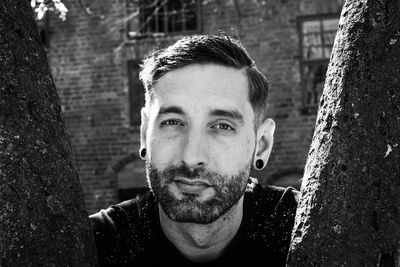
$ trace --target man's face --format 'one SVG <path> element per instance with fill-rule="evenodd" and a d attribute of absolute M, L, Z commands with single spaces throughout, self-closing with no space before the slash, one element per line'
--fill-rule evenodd
<path fill-rule="evenodd" d="M 153 97 L 145 116 L 144 130 L 146 147 L 148 152 L 146 166 L 149 183 L 163 210 L 170 219 L 180 222 L 188 222 L 206 224 L 213 222 L 233 206 L 240 198 L 245 190 L 250 171 L 255 146 L 254 113 L 248 98 L 248 81 L 244 71 L 217 65 L 210 64 L 202 65 L 194 64 L 169 72 L 160 78 L 153 89 Z"/>

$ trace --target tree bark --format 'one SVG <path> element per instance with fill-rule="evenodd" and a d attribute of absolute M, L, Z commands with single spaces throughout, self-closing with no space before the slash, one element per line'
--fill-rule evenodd
<path fill-rule="evenodd" d="M 27 0 L 3 0 L 0 6 L 0 266 L 96 266 L 96 253 L 94 239 L 84 203 L 82 191 L 72 160 L 71 149 L 62 117 L 59 100 L 39 35 L 32 10 Z"/>
<path fill-rule="evenodd" d="M 343 8 L 318 114 L 315 131 L 307 161 L 301 191 L 301 199 L 298 207 L 287 264 L 289 266 L 400 266 L 400 106 L 400 0 L 347 0 Z"/>

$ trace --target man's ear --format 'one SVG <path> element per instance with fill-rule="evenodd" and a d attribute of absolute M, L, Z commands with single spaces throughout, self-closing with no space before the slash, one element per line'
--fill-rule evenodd
<path fill-rule="evenodd" d="M 268 118 L 260 125 L 257 131 L 256 139 L 257 143 L 256 144 L 253 162 L 253 166 L 255 170 L 261 170 L 265 167 L 267 163 L 272 150 L 274 133 L 275 129 L 275 123 L 272 118 Z"/>
<path fill-rule="evenodd" d="M 141 110 L 141 117 L 140 136 L 140 150 L 141 150 L 147 146 L 146 142 L 147 140 L 147 131 L 149 122 L 149 118 L 148 109 L 145 107 L 144 106 Z"/>

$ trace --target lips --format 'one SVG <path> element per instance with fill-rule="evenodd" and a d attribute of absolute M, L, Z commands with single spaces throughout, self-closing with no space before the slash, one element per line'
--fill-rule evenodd
<path fill-rule="evenodd" d="M 211 186 L 211 185 L 206 182 L 207 181 L 199 180 L 191 180 L 184 178 L 179 178 L 174 181 L 181 192 L 187 193 L 190 194 L 198 194 L 202 192 L 204 190 Z"/>
<path fill-rule="evenodd" d="M 212 186 L 207 181 L 200 179 L 188 179 L 183 177 L 179 177 L 174 179 L 175 182 L 189 185 L 194 186 Z"/>

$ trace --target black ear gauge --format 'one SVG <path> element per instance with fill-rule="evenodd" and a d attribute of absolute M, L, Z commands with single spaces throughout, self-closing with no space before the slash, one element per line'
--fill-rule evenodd
<path fill-rule="evenodd" d="M 139 155 L 142 160 L 145 160 L 146 154 L 147 153 L 146 148 L 142 148 L 141 150 L 140 148 Z"/>
<path fill-rule="evenodd" d="M 255 165 L 258 170 L 260 170 L 264 167 L 264 163 L 263 160 L 259 159 L 257 161 L 256 159 Z"/>

